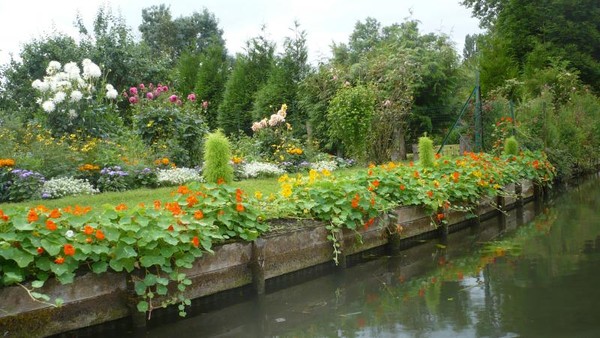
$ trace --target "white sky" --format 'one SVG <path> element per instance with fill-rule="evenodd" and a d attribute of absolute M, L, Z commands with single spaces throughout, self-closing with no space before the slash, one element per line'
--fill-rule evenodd
<path fill-rule="evenodd" d="M 32 39 L 55 30 L 77 37 L 73 24 L 78 11 L 89 29 L 99 6 L 106 4 L 112 8 L 115 14 L 121 13 L 136 36 L 141 36 L 137 28 L 141 22 L 141 12 L 143 8 L 164 3 L 170 6 L 172 17 L 186 16 L 196 11 L 201 12 L 204 6 L 217 17 L 223 30 L 228 50 L 231 54 L 241 52 L 247 39 L 258 35 L 261 24 L 266 24 L 269 38 L 281 46 L 284 37 L 289 35 L 294 20 L 298 20 L 301 26 L 307 33 L 307 41 L 309 48 L 309 60 L 313 62 L 320 59 L 330 57 L 330 46 L 332 42 L 347 42 L 356 22 L 370 16 L 381 22 L 383 26 L 401 22 L 410 15 L 421 22 L 419 28 L 424 33 L 432 32 L 448 34 L 456 44 L 457 51 L 461 54 L 465 35 L 480 32 L 477 19 L 471 18 L 470 11 L 459 4 L 459 0 L 170 0 L 112 0 L 0 0 L 0 64 L 7 63 L 11 52 L 17 57 L 22 45 Z"/>

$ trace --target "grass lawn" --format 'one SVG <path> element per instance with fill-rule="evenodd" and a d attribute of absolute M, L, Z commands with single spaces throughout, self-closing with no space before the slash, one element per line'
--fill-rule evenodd
<path fill-rule="evenodd" d="M 176 191 L 177 187 L 165 187 L 154 189 L 138 189 L 121 192 L 110 192 L 89 196 L 71 196 L 63 198 L 50 200 L 31 200 L 18 203 L 4 203 L 0 204 L 0 209 L 5 209 L 17 206 L 23 206 L 29 208 L 42 204 L 49 208 L 60 208 L 72 205 L 90 206 L 95 209 L 100 207 L 105 204 L 116 205 L 122 203 L 132 206 L 142 203 L 148 205 L 152 205 L 153 201 L 158 200 L 166 201 L 170 200 L 173 192 Z M 271 178 L 251 179 L 233 182 L 232 185 L 240 188 L 245 191 L 248 195 L 253 195 L 255 191 L 259 191 L 267 196 L 272 193 L 276 194 L 279 190 L 279 185 L 276 176 Z M 360 167 L 335 170 L 336 177 L 343 177 L 364 169 Z M 296 174 L 289 174 L 291 176 Z"/>

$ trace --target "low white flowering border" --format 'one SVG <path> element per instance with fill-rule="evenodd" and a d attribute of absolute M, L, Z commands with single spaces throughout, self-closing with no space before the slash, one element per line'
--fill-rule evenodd
<path fill-rule="evenodd" d="M 99 193 L 100 192 L 91 185 L 87 180 L 70 177 L 60 177 L 54 178 L 45 181 L 41 191 L 42 198 L 49 198 L 53 199 L 67 196 L 90 195 Z"/>
<path fill-rule="evenodd" d="M 324 171 L 322 170 L 335 171 L 338 167 L 338 166 L 336 161 L 317 161 L 319 162 L 315 162 L 310 165 L 311 169 L 313 169 L 317 171 Z"/>
<path fill-rule="evenodd" d="M 164 185 L 179 185 L 194 181 L 202 182 L 203 179 L 198 170 L 190 168 L 180 167 L 182 168 L 162 169 L 157 171 L 157 177 L 159 184 Z"/>
<path fill-rule="evenodd" d="M 285 173 L 285 171 L 275 164 L 264 162 L 249 162 L 251 163 L 246 163 L 242 165 L 241 176 L 245 178 L 255 178 L 259 176 L 276 176 L 281 175 Z"/>

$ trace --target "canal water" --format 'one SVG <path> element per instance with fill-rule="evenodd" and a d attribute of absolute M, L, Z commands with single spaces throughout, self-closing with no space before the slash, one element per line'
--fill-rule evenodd
<path fill-rule="evenodd" d="M 341 272 L 330 273 L 291 285 L 268 284 L 267 294 L 261 297 L 249 296 L 249 292 L 240 291 L 239 297 L 245 301 L 205 311 L 202 304 L 195 306 L 189 318 L 169 322 L 159 316 L 151 327 L 139 336 L 148 337 L 600 337 L 600 180 L 596 177 L 575 186 L 543 203 L 533 202 L 450 235 L 446 241 L 429 240 L 403 251 L 397 256 L 373 253 L 359 257 L 361 262 Z"/>

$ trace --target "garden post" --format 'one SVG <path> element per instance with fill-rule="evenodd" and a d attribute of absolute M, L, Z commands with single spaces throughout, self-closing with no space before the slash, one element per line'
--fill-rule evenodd
<path fill-rule="evenodd" d="M 265 292 L 265 275 L 264 266 L 265 256 L 264 252 L 265 240 L 260 237 L 252 242 L 252 255 L 250 263 L 250 267 L 252 275 L 252 283 L 255 290 L 258 295 L 263 295 Z"/>

